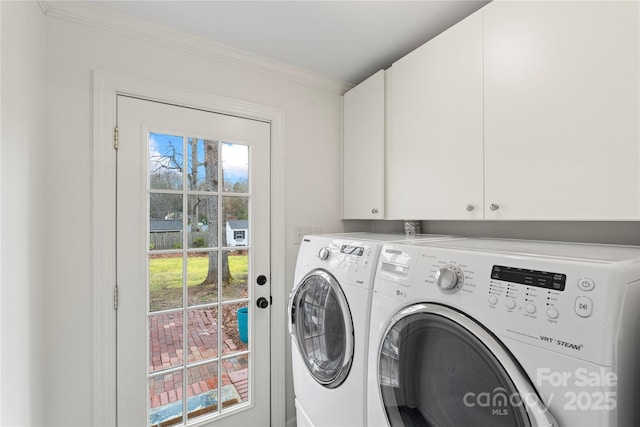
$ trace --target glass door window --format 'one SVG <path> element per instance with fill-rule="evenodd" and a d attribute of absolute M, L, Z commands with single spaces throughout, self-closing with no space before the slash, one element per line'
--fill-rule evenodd
<path fill-rule="evenodd" d="M 244 235 L 242 241 L 228 239 L 227 229 L 240 224 L 247 233 L 249 213 L 249 146 L 186 136 L 150 132 L 148 140 L 149 183 L 148 196 L 149 209 L 148 296 L 148 355 L 149 425 L 156 426 L 179 423 L 249 402 L 247 379 L 252 359 L 246 332 L 249 299 L 248 270 L 251 249 L 248 245 L 250 236 Z"/>

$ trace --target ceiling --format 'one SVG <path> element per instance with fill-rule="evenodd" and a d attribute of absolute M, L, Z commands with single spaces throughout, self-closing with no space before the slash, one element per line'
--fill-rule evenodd
<path fill-rule="evenodd" d="M 89 0 L 91 4 L 133 17 L 272 59 L 348 83 L 357 84 L 380 69 L 387 68 L 395 61 L 486 4 L 489 1 L 471 0 L 356 1 L 313 1 L 309 0 L 287 1 L 204 1 L 166 1 L 131 1 L 101 1 Z"/>

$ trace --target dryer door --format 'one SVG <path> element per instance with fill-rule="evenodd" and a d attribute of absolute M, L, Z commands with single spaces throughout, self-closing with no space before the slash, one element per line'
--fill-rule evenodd
<path fill-rule="evenodd" d="M 378 383 L 387 418 L 391 426 L 476 427 L 557 426 L 555 420 L 546 410 L 529 379 L 512 356 L 494 336 L 473 320 L 459 312 L 443 306 L 425 303 L 407 307 L 392 318 L 384 334 L 378 357 Z"/>
<path fill-rule="evenodd" d="M 351 314 L 344 294 L 337 280 L 329 273 L 323 270 L 314 270 L 306 276 L 300 284 L 295 289 L 290 301 L 290 330 L 300 353 L 312 377 L 323 386 L 330 388 L 338 387 L 347 377 L 352 364 L 354 345 L 354 334 Z"/>

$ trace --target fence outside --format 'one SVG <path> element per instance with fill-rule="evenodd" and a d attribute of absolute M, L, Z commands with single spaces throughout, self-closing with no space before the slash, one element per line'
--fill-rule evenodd
<path fill-rule="evenodd" d="M 158 250 L 181 249 L 183 244 L 182 239 L 182 232 L 170 231 L 172 232 L 152 232 L 149 237 L 150 249 L 154 250 Z M 188 247 L 194 247 L 193 243 L 195 239 L 202 238 L 206 240 L 206 232 L 190 232 L 188 235 Z"/>

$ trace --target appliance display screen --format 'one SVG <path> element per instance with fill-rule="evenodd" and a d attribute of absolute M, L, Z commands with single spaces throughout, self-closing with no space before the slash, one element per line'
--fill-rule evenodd
<path fill-rule="evenodd" d="M 494 265 L 491 274 L 491 279 L 504 281 L 536 287 L 549 289 L 559 291 L 564 291 L 566 280 L 566 275 L 564 274 L 549 272 L 525 269 Z"/>
<path fill-rule="evenodd" d="M 362 256 L 364 253 L 364 248 L 362 247 L 347 245 L 342 245 L 340 252 L 343 253 L 358 256 Z"/>

